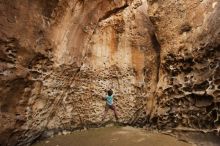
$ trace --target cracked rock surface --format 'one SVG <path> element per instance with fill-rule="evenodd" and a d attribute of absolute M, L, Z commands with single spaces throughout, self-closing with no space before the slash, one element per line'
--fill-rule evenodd
<path fill-rule="evenodd" d="M 0 145 L 28 145 L 43 135 L 51 136 L 62 130 L 72 130 L 80 128 L 94 126 L 100 122 L 104 110 L 105 102 L 100 99 L 105 95 L 105 90 L 111 88 L 114 92 L 116 105 L 121 123 L 138 126 L 148 126 L 159 129 L 187 129 L 211 131 L 218 133 L 220 121 L 220 22 L 220 3 L 216 0 L 165 0 L 82 0 L 52 0 L 48 1 L 40 0 L 0 0 L 0 114 Z M 113 114 L 109 114 L 106 121 L 113 120 Z"/>

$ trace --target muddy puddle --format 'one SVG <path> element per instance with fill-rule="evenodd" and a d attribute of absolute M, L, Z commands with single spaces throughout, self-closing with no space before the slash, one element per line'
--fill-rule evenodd
<path fill-rule="evenodd" d="M 179 140 L 171 136 L 154 132 L 148 132 L 141 129 L 138 129 L 130 127 L 109 127 L 107 128 L 92 129 L 83 131 L 77 131 L 67 135 L 64 135 L 56 136 L 52 138 L 39 142 L 31 146 L 194 146 L 194 145 L 183 141 L 179 141 Z"/>

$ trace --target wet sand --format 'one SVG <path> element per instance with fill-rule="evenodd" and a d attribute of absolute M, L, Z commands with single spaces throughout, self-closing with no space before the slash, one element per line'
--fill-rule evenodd
<path fill-rule="evenodd" d="M 67 135 L 63 135 L 57 136 L 54 137 L 40 142 L 33 145 L 31 146 L 192 146 L 194 145 L 181 141 L 179 141 L 173 137 L 166 135 L 158 133 L 152 132 L 148 132 L 141 129 L 134 128 L 130 127 L 110 127 L 106 128 L 93 129 L 82 131 L 77 131 Z"/>
<path fill-rule="evenodd" d="M 220 146 L 220 137 L 214 134 L 215 133 L 210 133 L 194 132 L 185 132 L 181 131 L 183 132 L 173 132 L 174 135 L 180 139 L 185 141 L 189 141 L 193 143 L 197 146 Z"/>

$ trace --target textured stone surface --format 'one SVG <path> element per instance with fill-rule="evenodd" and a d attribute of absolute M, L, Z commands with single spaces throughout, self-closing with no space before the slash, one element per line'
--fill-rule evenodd
<path fill-rule="evenodd" d="M 165 128 L 188 127 L 196 129 L 216 129 L 219 125 L 219 85 L 218 81 L 220 77 L 219 71 L 220 55 L 219 37 L 220 30 L 219 26 L 220 22 L 218 18 L 220 14 L 219 10 L 220 6 L 217 1 L 179 1 L 175 3 L 171 0 L 169 1 L 152 1 L 149 7 L 149 15 L 156 28 L 156 32 L 161 46 L 161 57 L 160 80 L 157 89 L 157 97 L 155 103 L 154 114 L 152 114 L 152 122 L 160 128 Z"/>
<path fill-rule="evenodd" d="M 216 0 L 181 0 L 177 1 L 171 0 L 164 1 L 160 0 L 114 0 L 110 1 L 98 0 L 52 0 L 48 1 L 38 0 L 16 0 L 10 1 L 0 0 L 0 83 L 0 105 L 1 109 L 0 140 L 1 145 L 26 145 L 32 142 L 43 134 L 50 135 L 57 131 L 64 130 L 71 130 L 82 127 L 88 127 L 100 122 L 105 103 L 101 98 L 105 93 L 106 89 L 112 88 L 115 94 L 115 102 L 118 109 L 121 123 L 142 126 L 150 126 L 162 129 L 167 128 L 178 128 L 183 127 L 208 130 L 217 129 L 219 125 L 220 87 L 219 67 L 220 21 L 220 3 Z M 106 120 L 114 119 L 111 113 Z"/>

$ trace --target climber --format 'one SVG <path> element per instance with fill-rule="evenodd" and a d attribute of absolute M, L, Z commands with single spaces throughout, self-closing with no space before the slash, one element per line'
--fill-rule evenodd
<path fill-rule="evenodd" d="M 102 120 L 103 122 L 105 118 L 109 109 L 113 110 L 114 112 L 114 116 L 115 114 L 116 121 L 118 121 L 118 116 L 115 105 L 113 103 L 113 91 L 111 89 L 107 91 L 107 96 L 102 98 L 105 100 L 106 100 L 106 102 L 104 114 Z"/>

